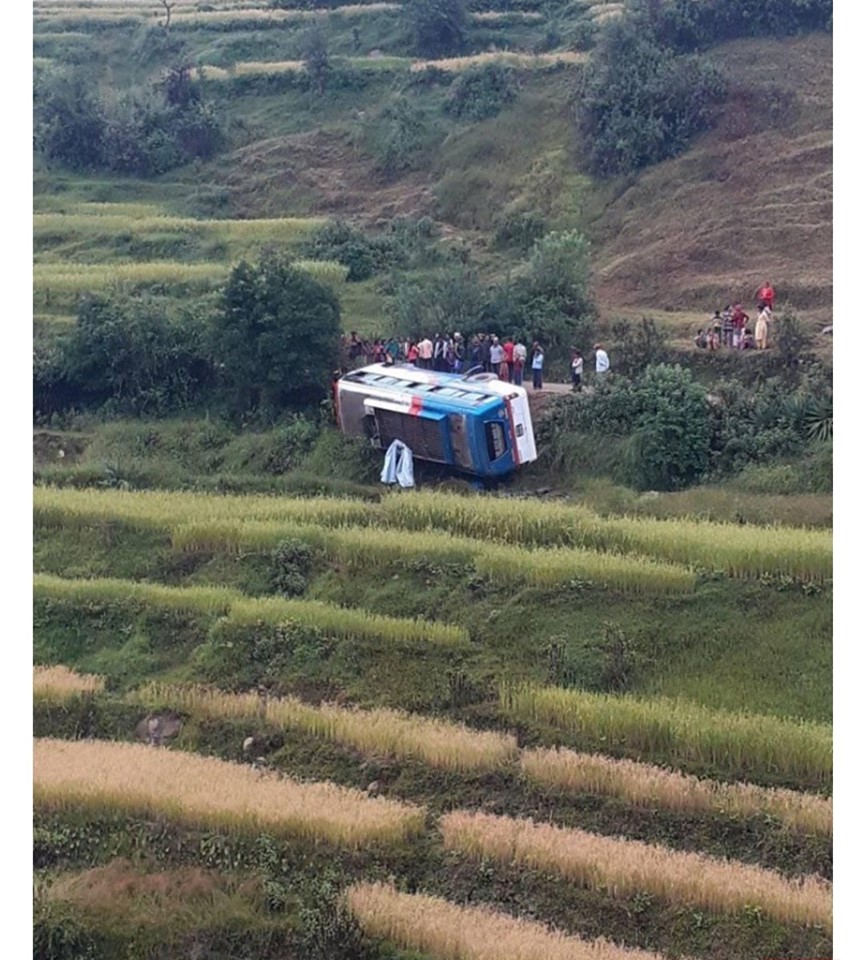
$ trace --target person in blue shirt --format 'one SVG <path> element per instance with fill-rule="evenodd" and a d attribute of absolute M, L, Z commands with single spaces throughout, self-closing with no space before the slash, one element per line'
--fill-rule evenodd
<path fill-rule="evenodd" d="M 543 383 L 543 375 L 544 353 L 539 343 L 535 342 L 532 349 L 532 361 L 533 387 L 535 390 L 542 389 Z"/>

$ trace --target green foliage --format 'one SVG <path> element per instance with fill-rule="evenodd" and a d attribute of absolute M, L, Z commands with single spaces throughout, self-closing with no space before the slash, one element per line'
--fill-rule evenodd
<path fill-rule="evenodd" d="M 466 336 L 480 328 L 486 302 L 486 293 L 479 280 L 477 273 L 472 268 L 459 266 L 442 268 L 416 277 L 404 277 L 397 282 L 392 291 L 389 307 L 393 320 L 393 333 L 415 337 L 424 333 L 453 333 L 459 331 Z"/>
<path fill-rule="evenodd" d="M 514 100 L 517 94 L 517 84 L 514 70 L 496 63 L 471 68 L 457 75 L 451 84 L 444 105 L 444 112 L 459 119 L 477 121 L 495 116 L 506 105 Z"/>
<path fill-rule="evenodd" d="M 323 94 L 332 68 L 328 52 L 327 40 L 320 20 L 316 19 L 303 38 L 302 47 L 302 58 L 304 62 L 304 66 L 312 81 L 313 87 L 319 95 Z"/>
<path fill-rule="evenodd" d="M 276 254 L 266 254 L 256 266 L 242 260 L 234 269 L 224 290 L 222 303 L 213 320 L 212 341 L 215 360 L 220 364 L 222 378 L 233 397 L 233 410 L 238 414 L 256 413 L 269 418 L 287 407 L 319 402 L 325 395 L 338 357 L 340 329 L 340 310 L 338 300 L 331 290 L 294 266 L 286 259 Z"/>
<path fill-rule="evenodd" d="M 336 261 L 350 268 L 347 279 L 351 281 L 362 281 L 390 267 L 403 265 L 406 259 L 406 253 L 396 233 L 379 237 L 370 237 L 360 230 L 340 220 L 332 220 L 317 230 L 303 248 L 303 254 L 310 259 Z"/>
<path fill-rule="evenodd" d="M 42 960 L 96 960 L 100 953 L 95 939 L 72 909 L 60 902 L 52 901 L 45 895 L 37 895 L 34 905 L 33 928 L 33 956 Z"/>
<path fill-rule="evenodd" d="M 398 96 L 385 106 L 381 115 L 383 123 L 384 137 L 379 150 L 379 165 L 383 172 L 393 174 L 413 167 L 426 141 L 427 129 L 423 113 L 417 105 L 405 96 Z"/>
<path fill-rule="evenodd" d="M 547 232 L 547 224 L 544 218 L 538 213 L 529 211 L 511 211 L 497 218 L 495 225 L 494 242 L 498 247 L 515 247 L 526 253 Z"/>
<path fill-rule="evenodd" d="M 537 340 L 561 359 L 570 346 L 587 346 L 595 320 L 596 311 L 589 290 L 590 272 L 589 243 L 578 230 L 563 232 L 551 232 L 536 241 L 526 263 L 518 273 L 496 291 L 493 306 L 493 316 L 503 323 L 508 332 L 518 330 L 531 340 Z"/>
<path fill-rule="evenodd" d="M 467 6 L 465 0 L 412 0 L 403 6 L 403 17 L 406 25 L 411 34 L 416 52 L 422 56 L 433 58 L 442 57 L 459 53 L 465 43 L 468 20 Z"/>
<path fill-rule="evenodd" d="M 108 169 L 119 173 L 145 177 L 156 175 L 193 160 L 210 158 L 224 142 L 224 135 L 220 122 L 211 107 L 203 103 L 198 86 L 192 81 L 189 66 L 179 65 L 168 70 L 159 84 L 149 89 L 128 91 L 110 102 L 93 93 L 94 84 L 88 76 L 79 72 L 48 73 L 36 87 L 35 143 L 44 156 L 74 170 Z"/>
<path fill-rule="evenodd" d="M 619 479 L 639 489 L 675 490 L 698 482 L 709 467 L 712 434 L 705 389 L 692 380 L 690 372 L 679 367 L 662 364 L 648 367 L 634 382 L 614 375 L 598 384 L 592 395 L 571 397 L 564 400 L 549 425 L 545 424 L 541 435 L 545 442 L 556 442 L 558 438 L 576 432 L 591 436 L 595 445 L 601 442 L 616 451 L 616 461 L 610 467 Z M 626 438 L 626 442 L 616 450 L 615 437 Z"/>
<path fill-rule="evenodd" d="M 160 306 L 146 299 L 135 299 L 118 296 L 91 296 L 82 301 L 77 321 L 62 349 L 62 372 L 66 387 L 73 389 L 82 405 L 108 404 L 114 412 L 129 412 L 139 415 L 160 414 L 189 405 L 210 381 L 211 373 L 204 349 L 204 330 L 192 317 L 185 322 L 171 322 Z M 48 403 L 62 404 L 62 397 L 57 401 L 49 399 Z"/>
<path fill-rule="evenodd" d="M 725 80 L 716 67 L 694 56 L 679 56 L 657 42 L 641 18 L 629 15 L 609 24 L 584 73 L 577 102 L 577 120 L 591 170 L 602 176 L 626 173 L 681 153 L 691 138 L 709 125 L 715 105 L 725 96 Z"/>
<path fill-rule="evenodd" d="M 273 571 L 273 584 L 275 591 L 287 596 L 296 596 L 304 593 L 308 585 L 314 559 L 314 551 L 306 542 L 296 539 L 288 539 L 281 542 L 270 555 Z"/>
<path fill-rule="evenodd" d="M 699 482 L 708 467 L 710 452 L 710 430 L 705 389 L 693 381 L 690 372 L 678 366 L 657 365 L 648 369 L 634 384 L 634 428 L 626 459 L 626 477 L 638 489 L 675 490 Z"/>
<path fill-rule="evenodd" d="M 669 362 L 671 355 L 668 337 L 662 328 L 658 326 L 653 318 L 644 317 L 636 324 L 622 319 L 613 323 L 612 330 L 612 338 L 610 344 L 610 351 L 615 357 L 616 372 L 628 378 L 636 377 L 650 365 Z"/>
<path fill-rule="evenodd" d="M 767 35 L 773 37 L 800 33 L 815 30 L 830 30 L 832 22 L 832 0 L 706 0 L 697 4 L 687 0 L 667 0 L 659 3 L 654 0 L 631 0 L 631 8 L 643 15 L 650 24 L 655 35 L 663 42 L 682 50 L 691 50 L 738 37 Z"/>

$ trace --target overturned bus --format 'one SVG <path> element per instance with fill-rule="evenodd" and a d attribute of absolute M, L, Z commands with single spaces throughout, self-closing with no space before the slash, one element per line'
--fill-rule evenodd
<path fill-rule="evenodd" d="M 488 373 L 460 375 L 415 368 L 411 365 L 392 365 L 374 364 L 347 373 L 334 382 L 334 396 L 339 429 L 348 436 L 368 437 L 376 447 L 386 450 L 393 440 L 400 440 L 410 448 L 414 457 L 448 466 L 457 471 L 479 477 L 493 479 L 509 474 L 522 465 L 538 459 L 527 394 L 523 388 L 501 380 Z"/>

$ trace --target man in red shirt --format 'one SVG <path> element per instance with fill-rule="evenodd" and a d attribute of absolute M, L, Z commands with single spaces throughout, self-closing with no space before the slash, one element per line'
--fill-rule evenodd
<path fill-rule="evenodd" d="M 507 366 L 508 382 L 513 382 L 514 364 L 514 345 L 512 337 L 508 337 L 503 346 L 504 356 L 504 361 Z"/>
<path fill-rule="evenodd" d="M 774 309 L 774 304 L 775 292 L 767 279 L 761 288 L 756 292 L 756 299 L 759 307 L 761 310 L 763 305 L 768 306 L 770 311 Z"/>

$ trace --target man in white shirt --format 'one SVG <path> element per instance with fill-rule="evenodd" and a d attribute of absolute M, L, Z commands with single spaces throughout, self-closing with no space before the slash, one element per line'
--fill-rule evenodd
<path fill-rule="evenodd" d="M 599 378 L 603 376 L 609 371 L 610 363 L 608 356 L 601 344 L 596 344 L 594 345 L 596 364 L 596 374 Z"/>
<path fill-rule="evenodd" d="M 419 367 L 426 369 L 432 369 L 433 344 L 428 337 L 425 337 L 418 345 L 418 349 Z"/>

